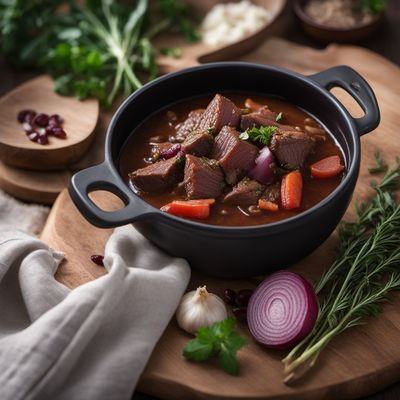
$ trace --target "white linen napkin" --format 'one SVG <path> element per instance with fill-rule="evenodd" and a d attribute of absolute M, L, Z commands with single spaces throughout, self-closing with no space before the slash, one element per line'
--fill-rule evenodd
<path fill-rule="evenodd" d="M 1 190 L 0 191 L 0 229 L 10 227 L 16 228 L 24 231 L 38 235 L 41 231 L 45 223 L 50 210 L 50 208 L 42 205 L 30 204 L 23 203 L 10 196 Z"/>
<path fill-rule="evenodd" d="M 188 283 L 190 276 L 190 270 L 186 260 L 169 257 L 151 244 L 132 227 L 128 226 L 116 230 L 110 238 L 105 249 L 105 265 L 109 273 L 72 291 L 54 279 L 54 274 L 64 255 L 37 239 L 20 231 L 0 229 L 0 396 L 2 400 L 36 399 L 69 400 L 97 400 L 130 399 L 136 384 L 156 344 L 171 318 Z"/>

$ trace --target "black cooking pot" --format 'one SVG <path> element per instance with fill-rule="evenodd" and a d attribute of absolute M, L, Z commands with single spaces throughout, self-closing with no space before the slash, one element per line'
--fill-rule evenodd
<path fill-rule="evenodd" d="M 327 239 L 342 217 L 349 203 L 358 177 L 360 161 L 360 136 L 376 128 L 381 120 L 376 99 L 368 83 L 354 70 L 345 66 L 335 67 L 308 77 L 282 68 L 238 62 L 223 62 L 203 65 L 164 76 L 148 84 L 130 96 L 120 107 L 114 116 L 108 130 L 105 151 L 105 161 L 101 164 L 79 172 L 72 177 L 70 188 L 71 197 L 83 215 L 94 225 L 105 228 L 114 227 L 132 223 L 143 235 L 170 254 L 186 258 L 192 267 L 207 274 L 222 277 L 241 277 L 265 274 L 279 268 L 286 267 L 307 255 Z M 120 175 L 118 168 L 121 149 L 136 127 L 145 119 L 162 108 L 190 97 L 225 92 L 240 92 L 282 97 L 289 102 L 302 108 L 317 119 L 336 139 L 342 148 L 346 163 L 346 175 L 341 183 L 330 195 L 313 207 L 294 217 L 271 224 L 247 227 L 228 227 L 209 225 L 184 219 L 165 213 L 150 205 L 134 194 Z M 87 196 L 93 190 L 108 190 L 121 198 L 126 205 L 123 209 L 112 212 L 101 211 Z M 366 114 L 361 118 L 353 118 L 337 99 L 328 90 L 337 86 L 343 88 L 354 97 Z"/>

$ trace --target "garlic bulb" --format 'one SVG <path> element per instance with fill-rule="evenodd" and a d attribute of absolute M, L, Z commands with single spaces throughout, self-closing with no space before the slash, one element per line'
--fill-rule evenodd
<path fill-rule="evenodd" d="M 184 295 L 177 310 L 176 315 L 178 325 L 184 330 L 192 334 L 193 334 L 201 327 L 211 325 L 227 318 L 227 309 L 222 299 L 216 295 L 208 292 L 205 285 L 194 291 L 189 292 Z"/>

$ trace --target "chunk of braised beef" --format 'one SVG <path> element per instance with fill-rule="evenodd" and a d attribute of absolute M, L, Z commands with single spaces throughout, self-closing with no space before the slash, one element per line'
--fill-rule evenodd
<path fill-rule="evenodd" d="M 199 125 L 200 121 L 205 110 L 203 109 L 197 109 L 190 112 L 187 119 L 181 123 L 177 124 L 175 128 L 176 130 L 175 141 L 180 142 L 184 141 L 184 140 L 189 133 L 197 129 Z"/>
<path fill-rule="evenodd" d="M 245 115 L 242 115 L 241 120 L 240 126 L 243 131 L 249 128 L 256 127 L 272 125 L 277 125 L 276 118 L 278 114 L 272 111 L 268 107 L 264 106 L 255 111 Z"/>
<path fill-rule="evenodd" d="M 248 178 L 244 178 L 224 197 L 223 202 L 228 204 L 239 205 L 250 205 L 257 204 L 258 200 L 261 196 L 265 188 L 265 186 L 261 184 L 254 180 Z"/>
<path fill-rule="evenodd" d="M 225 125 L 215 139 L 213 149 L 211 154 L 211 158 L 218 160 L 221 167 L 225 174 L 226 181 L 232 185 L 234 184 L 245 175 L 245 173 L 252 169 L 259 152 L 258 148 L 252 144 L 242 140 L 239 137 L 239 132 L 235 129 Z"/>
<path fill-rule="evenodd" d="M 281 166 L 288 166 L 296 168 L 303 166 L 309 154 L 313 151 L 315 144 L 315 140 L 307 134 L 302 131 L 296 130 L 292 128 L 292 130 L 281 130 L 272 137 L 270 148 L 274 154 Z"/>
<path fill-rule="evenodd" d="M 269 201 L 275 203 L 279 203 L 280 201 L 281 186 L 281 182 L 276 182 L 274 183 L 266 186 L 266 187 L 260 198 L 264 200 Z"/>
<path fill-rule="evenodd" d="M 158 161 L 143 168 L 141 168 L 128 175 L 132 183 L 139 189 L 144 192 L 161 192 L 171 188 L 180 181 L 182 180 L 183 174 L 183 168 L 184 160 L 179 155 L 167 160 Z"/>
<path fill-rule="evenodd" d="M 213 145 L 214 140 L 212 136 L 206 131 L 194 131 L 188 135 L 184 141 L 181 146 L 183 151 L 188 154 L 192 154 L 199 157 L 207 157 L 210 155 Z"/>
<path fill-rule="evenodd" d="M 184 174 L 184 181 L 186 193 L 189 199 L 216 198 L 222 194 L 224 183 L 224 176 L 217 162 L 206 158 L 201 158 L 187 154 L 186 158 Z"/>
<path fill-rule="evenodd" d="M 238 127 L 240 122 L 241 114 L 241 110 L 229 99 L 217 93 L 207 107 L 203 114 L 199 123 L 198 128 L 202 130 L 209 130 L 215 135 L 219 133 L 221 129 L 225 126 Z"/>

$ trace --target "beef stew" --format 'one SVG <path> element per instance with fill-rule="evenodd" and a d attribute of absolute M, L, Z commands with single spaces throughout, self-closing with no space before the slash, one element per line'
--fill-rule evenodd
<path fill-rule="evenodd" d="M 127 179 L 132 189 L 147 202 L 163 210 L 178 209 L 165 206 L 174 201 L 188 201 L 195 208 L 204 208 L 203 199 L 210 210 L 199 222 L 227 226 L 246 226 L 266 224 L 288 218 L 310 208 L 322 200 L 338 186 L 344 175 L 343 157 L 340 147 L 317 121 L 300 109 L 279 99 L 253 95 L 247 96 L 240 94 L 218 94 L 213 97 L 194 98 L 174 105 L 153 115 L 143 122 L 128 140 L 121 153 L 120 168 L 122 176 Z M 339 160 L 334 174 L 321 175 L 317 178 L 313 177 L 311 166 L 323 159 L 334 156 Z M 263 167 L 270 169 L 265 175 L 256 172 Z M 187 214 L 188 218 L 196 214 Z M 299 197 L 293 200 L 291 196 Z"/>

